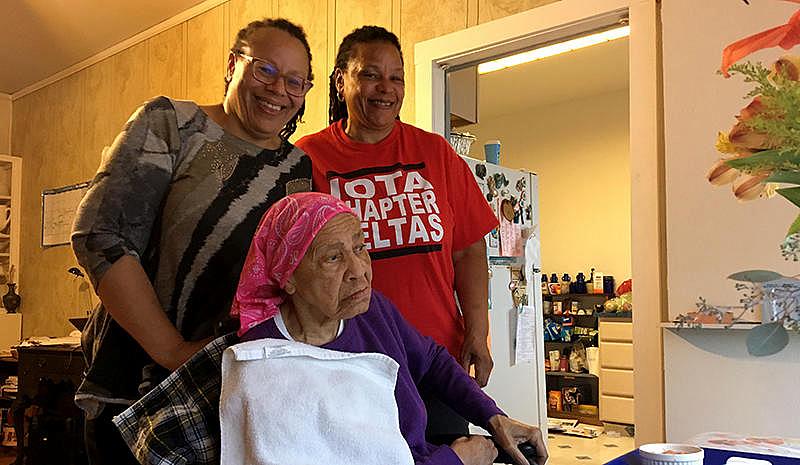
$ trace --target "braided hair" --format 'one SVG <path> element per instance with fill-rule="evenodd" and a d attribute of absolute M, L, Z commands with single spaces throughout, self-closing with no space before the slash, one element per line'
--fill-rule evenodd
<path fill-rule="evenodd" d="M 403 60 L 401 46 L 399 40 L 396 35 L 382 27 L 378 26 L 364 26 L 354 30 L 343 39 L 339 47 L 335 63 L 334 69 L 329 78 L 329 124 L 348 117 L 347 107 L 344 101 L 340 99 L 336 85 L 335 78 L 336 70 L 346 71 L 353 54 L 353 50 L 356 45 L 360 44 L 380 42 L 385 42 L 395 46 L 400 54 L 401 64 Z"/>
<path fill-rule="evenodd" d="M 244 47 L 249 46 L 249 39 L 253 33 L 262 28 L 275 28 L 286 32 L 301 42 L 306 51 L 309 63 L 308 76 L 308 81 L 313 81 L 313 73 L 311 67 L 312 56 L 309 43 L 304 29 L 300 26 L 284 18 L 267 18 L 251 22 L 238 32 L 231 50 L 232 53 L 242 53 Z M 296 130 L 298 122 L 301 122 L 305 109 L 305 100 L 297 113 L 291 118 L 279 133 L 279 137 L 286 142 Z M 227 95 L 228 88 L 232 79 L 226 75 L 224 79 L 225 83 L 225 95 Z"/>

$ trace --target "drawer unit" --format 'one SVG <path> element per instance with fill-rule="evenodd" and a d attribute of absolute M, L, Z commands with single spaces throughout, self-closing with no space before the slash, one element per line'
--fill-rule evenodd
<path fill-rule="evenodd" d="M 634 392 L 633 377 L 633 370 L 610 369 L 602 368 L 600 374 L 601 391 L 605 394 L 620 396 L 633 397 Z"/>
<path fill-rule="evenodd" d="M 600 407 L 601 419 L 604 421 L 619 423 L 634 424 L 634 402 L 633 398 L 608 395 L 601 395 L 600 400 Z"/>
<path fill-rule="evenodd" d="M 632 323 L 629 318 L 601 317 L 599 323 L 600 393 L 600 416 L 603 421 L 628 424 L 633 424 L 634 396 L 633 369 L 633 348 Z"/>
<path fill-rule="evenodd" d="M 632 342 L 632 324 L 629 322 L 621 322 L 601 320 L 599 324 L 599 336 L 601 341 Z"/>
<path fill-rule="evenodd" d="M 600 349 L 600 364 L 602 368 L 633 369 L 633 345 L 630 343 L 606 342 L 601 341 L 599 345 Z"/>

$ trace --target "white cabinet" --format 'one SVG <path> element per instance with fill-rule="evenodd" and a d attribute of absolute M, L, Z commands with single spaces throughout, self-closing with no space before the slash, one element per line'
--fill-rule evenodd
<path fill-rule="evenodd" d="M 0 295 L 6 294 L 7 289 L 5 284 L 9 282 L 18 283 L 19 275 L 20 222 L 21 176 L 21 169 L 22 159 L 16 156 L 0 155 Z"/>
<path fill-rule="evenodd" d="M 630 319 L 600 317 L 599 326 L 600 374 L 599 388 L 600 392 L 600 416 L 603 421 L 628 424 L 633 424 L 634 393 L 633 388 L 633 356 L 632 323 Z"/>
<path fill-rule="evenodd" d="M 451 127 L 458 127 L 478 122 L 478 79 L 477 66 L 473 66 L 468 68 L 447 73 L 447 80 L 448 96 L 450 108 L 450 119 Z"/>

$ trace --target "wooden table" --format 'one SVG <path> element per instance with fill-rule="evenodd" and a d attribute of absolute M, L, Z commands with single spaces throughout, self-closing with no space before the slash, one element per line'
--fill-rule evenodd
<path fill-rule="evenodd" d="M 80 347 L 48 346 L 30 346 L 18 348 L 19 359 L 18 363 L 19 391 L 15 411 L 25 414 L 15 414 L 15 419 L 18 441 L 18 465 L 83 465 L 87 463 L 83 435 L 83 414 L 74 402 L 75 391 L 82 381 L 85 364 Z"/>

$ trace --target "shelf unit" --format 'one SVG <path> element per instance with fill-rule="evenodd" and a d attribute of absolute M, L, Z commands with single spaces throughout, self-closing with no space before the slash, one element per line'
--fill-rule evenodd
<path fill-rule="evenodd" d="M 597 416 L 593 415 L 585 415 L 578 412 L 569 412 L 553 410 L 548 409 L 548 417 L 563 419 L 576 419 L 583 423 L 599 426 L 603 425 L 602 421 L 599 420 Z"/>
<path fill-rule="evenodd" d="M 573 378 L 596 378 L 598 377 L 590 373 L 575 373 L 571 372 L 551 371 L 545 371 L 546 376 L 558 376 L 563 377 L 568 379 Z"/>
<path fill-rule="evenodd" d="M 568 293 L 564 294 L 544 294 L 543 297 L 548 300 L 561 300 L 582 299 L 595 297 L 600 298 L 604 301 L 613 296 L 612 294 L 596 293 Z"/>
<path fill-rule="evenodd" d="M 21 186 L 21 174 L 22 158 L 9 155 L 0 155 L 0 295 L 5 294 L 6 290 L 4 285 L 10 281 L 19 283 L 20 214 Z M 9 275 L 12 265 L 14 269 L 13 277 Z"/>
<path fill-rule="evenodd" d="M 569 411 L 550 409 L 548 404 L 548 416 L 553 418 L 570 419 L 576 419 L 583 423 L 597 425 L 602 425 L 600 418 L 600 402 L 599 379 L 596 375 L 588 373 L 578 373 L 555 371 L 545 371 L 548 396 L 550 391 L 561 391 L 563 403 L 563 388 L 578 387 L 582 395 L 580 405 L 590 405 L 596 408 L 597 413 L 593 415 L 588 415 L 575 410 Z M 611 296 L 604 294 L 580 294 L 569 293 L 553 295 L 549 294 L 543 295 L 543 299 L 552 302 L 562 302 L 563 310 L 571 310 L 571 302 L 579 302 L 579 309 L 591 309 L 593 314 L 577 314 L 565 313 L 557 314 L 550 313 L 542 315 L 546 318 L 560 323 L 566 315 L 572 319 L 573 327 L 581 327 L 598 329 L 598 313 L 595 307 L 604 303 Z M 573 335 L 573 339 L 569 342 L 561 341 L 545 341 L 545 358 L 553 350 L 557 350 L 560 354 L 567 355 L 575 344 L 580 341 L 587 347 L 597 346 L 597 337 L 579 336 Z"/>

